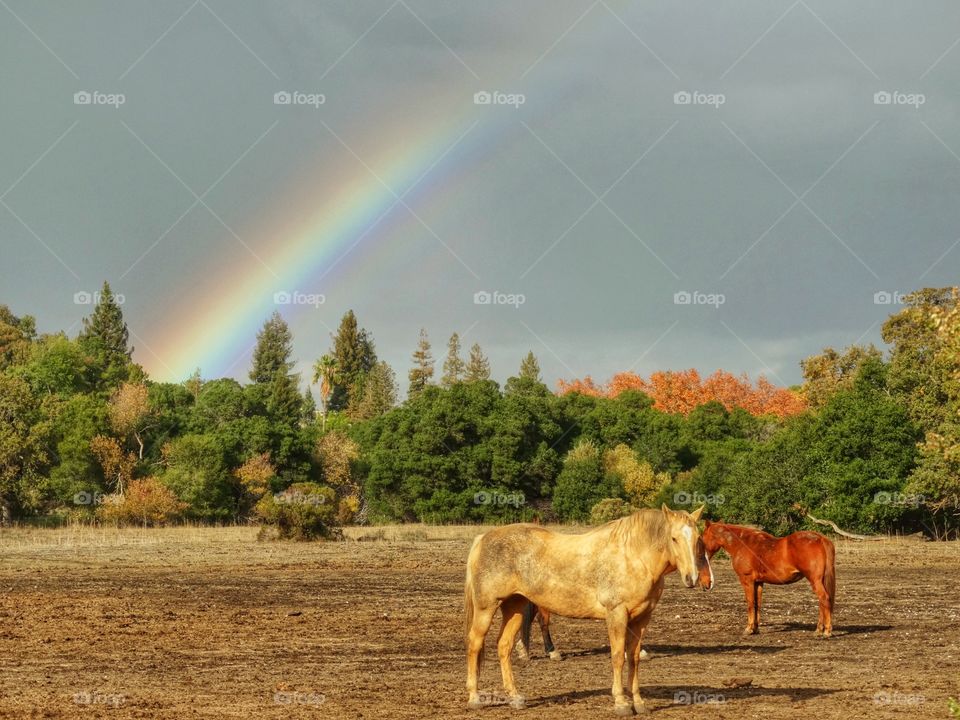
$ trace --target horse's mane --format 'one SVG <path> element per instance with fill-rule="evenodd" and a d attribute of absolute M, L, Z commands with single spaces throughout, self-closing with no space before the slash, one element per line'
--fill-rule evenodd
<path fill-rule="evenodd" d="M 666 518 L 661 510 L 647 509 L 642 509 L 627 516 L 612 521 L 605 526 L 610 528 L 611 538 L 627 543 L 639 543 L 645 545 L 653 545 L 661 548 L 665 546 Z"/>
<path fill-rule="evenodd" d="M 722 523 L 716 523 L 722 525 L 722 527 L 733 532 L 738 535 L 758 535 L 765 538 L 773 539 L 775 536 L 759 527 L 747 525 L 741 525 Z"/>

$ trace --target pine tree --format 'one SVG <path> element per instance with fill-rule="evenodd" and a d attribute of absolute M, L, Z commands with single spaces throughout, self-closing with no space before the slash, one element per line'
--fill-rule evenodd
<path fill-rule="evenodd" d="M 133 347 L 129 346 L 129 332 L 121 311 L 108 283 L 104 281 L 98 300 L 91 316 L 83 319 L 83 328 L 79 337 L 80 343 L 93 357 L 101 370 L 101 376 L 98 385 L 105 386 L 117 385 L 131 377 Z"/>
<path fill-rule="evenodd" d="M 420 394 L 429 384 L 434 374 L 434 364 L 431 349 L 426 330 L 421 328 L 417 348 L 412 357 L 415 366 L 408 373 L 409 384 L 408 397 L 413 398 Z"/>
<path fill-rule="evenodd" d="M 302 411 L 302 398 L 298 387 L 299 376 L 290 372 L 295 363 L 291 360 L 292 350 L 292 335 L 287 325 L 278 312 L 274 312 L 257 335 L 257 342 L 253 355 L 253 363 L 249 376 L 254 384 L 262 389 L 266 409 L 268 414 L 275 419 L 292 425 L 299 422 Z"/>
<path fill-rule="evenodd" d="M 336 370 L 333 380 L 328 410 L 342 410 L 359 401 L 366 376 L 372 369 L 377 361 L 373 340 L 365 329 L 359 328 L 354 312 L 350 309 L 343 317 L 334 339 L 334 344 L 330 353 L 334 359 Z"/>
<path fill-rule="evenodd" d="M 184 382 L 184 386 L 193 397 L 195 402 L 197 400 L 203 385 L 200 368 L 198 367 L 190 377 Z"/>
<path fill-rule="evenodd" d="M 249 375 L 252 381 L 259 384 L 271 383 L 277 373 L 288 374 L 293 365 L 290 359 L 292 352 L 292 336 L 288 326 L 278 312 L 274 312 L 257 335 L 257 342 L 253 355 L 253 365 Z"/>
<path fill-rule="evenodd" d="M 353 416 L 358 419 L 366 420 L 383 415 L 396 405 L 398 393 L 394 370 L 384 361 L 379 361 L 368 375 L 365 383 L 363 395 L 357 406 Z"/>
<path fill-rule="evenodd" d="M 301 411 L 304 422 L 315 422 L 318 413 L 316 403 L 312 393 L 308 385 L 304 392 L 301 404 Z"/>
<path fill-rule="evenodd" d="M 527 379 L 540 382 L 540 368 L 537 359 L 530 350 L 521 363 L 519 373 L 520 379 Z"/>
<path fill-rule="evenodd" d="M 454 332 L 451 336 L 448 342 L 448 353 L 443 365 L 443 375 L 441 381 L 442 387 L 449 387 L 458 382 L 462 381 L 465 373 L 466 366 L 463 360 L 460 356 L 461 345 L 458 333 Z"/>
<path fill-rule="evenodd" d="M 468 382 L 473 382 L 490 379 L 490 365 L 488 359 L 484 356 L 478 343 L 474 343 L 471 348 L 469 358 L 466 369 L 465 380 Z"/>

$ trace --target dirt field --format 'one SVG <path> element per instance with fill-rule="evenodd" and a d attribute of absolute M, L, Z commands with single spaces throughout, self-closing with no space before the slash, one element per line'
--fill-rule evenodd
<path fill-rule="evenodd" d="M 525 711 L 496 707 L 467 712 L 461 632 L 463 563 L 475 528 L 412 528 L 354 530 L 348 542 L 327 544 L 256 543 L 254 529 L 90 530 L 5 530 L 0 535 L 0 718 L 148 717 L 271 718 L 613 718 L 606 636 L 601 623 L 556 618 L 553 638 L 568 657 L 561 663 L 544 658 L 537 630 L 535 659 L 517 665 L 519 687 L 529 701 Z M 642 666 L 641 688 L 657 718 L 948 718 L 947 697 L 960 695 L 960 544 L 891 542 L 838 545 L 838 594 L 834 639 L 815 639 L 816 604 L 807 584 L 767 589 L 761 635 L 742 639 L 745 611 L 741 590 L 725 558 L 715 560 L 718 586 L 711 592 L 684 589 L 672 575 L 646 639 L 652 658 Z M 490 637 L 481 688 L 499 691 L 499 674 Z M 750 678 L 750 686 L 732 689 L 724 685 L 735 678 Z"/>

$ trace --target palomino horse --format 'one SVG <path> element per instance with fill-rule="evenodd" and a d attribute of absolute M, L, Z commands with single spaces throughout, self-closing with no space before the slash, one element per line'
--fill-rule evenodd
<path fill-rule="evenodd" d="M 518 656 L 523 660 L 528 660 L 530 656 L 530 640 L 533 621 L 536 619 L 539 625 L 544 644 L 544 650 L 552 660 L 563 660 L 563 655 L 554 644 L 550 632 L 550 613 L 529 601 L 523 610 L 523 616 L 520 633 L 516 645 Z M 711 568 L 708 562 L 700 567 L 698 583 L 702 588 L 707 589 L 712 586 Z M 642 648 L 642 632 L 640 642 L 641 648 L 639 654 L 640 660 L 648 659 L 648 652 Z"/>
<path fill-rule="evenodd" d="M 467 685 L 470 709 L 483 707 L 478 690 L 478 674 L 483 655 L 484 640 L 498 606 L 503 618 L 497 645 L 504 688 L 511 706 L 519 709 L 526 704 L 515 685 L 510 657 L 525 607 L 529 601 L 551 613 L 578 618 L 606 619 L 610 645 L 613 675 L 612 688 L 617 713 L 623 715 L 646 711 L 640 694 L 637 670 L 640 637 L 663 591 L 665 575 L 677 569 L 685 586 L 696 587 L 701 568 L 710 566 L 697 526 L 703 507 L 692 513 L 671 510 L 665 504 L 661 510 L 643 510 L 581 534 L 560 534 L 535 525 L 519 524 L 494 529 L 475 538 L 468 560 L 465 587 L 465 638 L 467 654 Z M 623 690 L 625 652 L 632 703 Z"/>
<path fill-rule="evenodd" d="M 760 616 L 764 583 L 790 584 L 806 576 L 819 600 L 819 614 L 816 633 L 830 638 L 832 631 L 832 617 L 835 595 L 835 548 L 831 541 L 819 533 L 807 531 L 795 532 L 780 539 L 762 531 L 742 526 L 707 521 L 702 538 L 708 557 L 712 557 L 718 549 L 723 548 L 731 557 L 733 569 L 737 574 L 746 596 L 748 620 L 744 634 L 755 634 L 759 632 Z"/>

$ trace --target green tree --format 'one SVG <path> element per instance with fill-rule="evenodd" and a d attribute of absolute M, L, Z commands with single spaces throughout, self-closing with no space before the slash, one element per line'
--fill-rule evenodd
<path fill-rule="evenodd" d="M 91 315 L 83 319 L 83 329 L 79 336 L 80 344 L 93 359 L 98 372 L 94 381 L 98 388 L 113 388 L 125 380 L 136 380 L 143 375 L 142 370 L 131 363 L 133 348 L 129 343 L 129 332 L 120 307 L 108 283 L 104 282 L 98 297 L 98 301 Z"/>
<path fill-rule="evenodd" d="M 528 379 L 537 382 L 541 382 L 540 371 L 540 367 L 537 359 L 533 353 L 529 351 L 522 361 L 520 366 L 519 375 L 520 379 Z"/>
<path fill-rule="evenodd" d="M 28 359 L 23 363 L 11 369 L 12 373 L 26 380 L 36 396 L 57 395 L 64 398 L 72 395 L 89 391 L 89 367 L 84 352 L 78 343 L 70 340 L 62 334 L 44 336 L 29 346 Z"/>
<path fill-rule="evenodd" d="M 49 449 L 51 434 L 50 424 L 43 416 L 39 403 L 24 380 L 0 373 L 0 524 L 5 524 L 24 512 L 38 510 L 43 499 L 46 473 L 51 459 Z"/>
<path fill-rule="evenodd" d="M 351 416 L 360 420 L 368 420 L 383 415 L 397 405 L 398 391 L 394 370 L 384 361 L 380 361 L 369 372 L 365 383 L 363 395 Z"/>
<path fill-rule="evenodd" d="M 353 311 L 349 310 L 344 315 L 333 339 L 334 344 L 330 354 L 333 358 L 335 371 L 332 377 L 332 387 L 328 410 L 345 410 L 353 403 L 358 402 L 363 393 L 363 386 L 366 376 L 377 362 L 377 358 L 372 338 L 366 330 L 359 327 Z"/>
<path fill-rule="evenodd" d="M 298 386 L 298 376 L 290 372 L 294 365 L 291 359 L 292 351 L 292 335 L 287 325 L 278 312 L 274 312 L 257 335 L 257 342 L 253 355 L 253 363 L 249 378 L 255 383 L 250 391 L 255 403 L 263 408 L 268 416 L 276 421 L 291 425 L 299 424 L 302 412 L 302 399 Z"/>
<path fill-rule="evenodd" d="M 0 372 L 12 365 L 23 363 L 27 360 L 31 344 L 36 335 L 35 320 L 32 316 L 15 317 L 7 305 L 0 305 Z"/>
<path fill-rule="evenodd" d="M 591 509 L 603 499 L 621 497 L 623 492 L 619 479 L 614 475 L 605 475 L 600 448 L 590 441 L 580 441 L 568 453 L 563 463 L 563 467 L 557 479 L 553 497 L 553 508 L 562 520 L 584 522 L 589 520 Z"/>
<path fill-rule="evenodd" d="M 319 384 L 322 420 L 322 429 L 325 430 L 327 417 L 330 405 L 331 394 L 333 390 L 334 386 L 337 369 L 337 364 L 335 358 L 329 354 L 325 354 L 316 360 L 313 366 L 312 384 Z"/>
<path fill-rule="evenodd" d="M 430 384 L 434 374 L 434 363 L 431 350 L 431 346 L 425 329 L 421 328 L 417 347 L 412 356 L 413 366 L 408 373 L 409 384 L 408 389 L 408 398 L 414 398 L 418 395 Z"/>
<path fill-rule="evenodd" d="M 488 360 L 484 355 L 479 344 L 475 342 L 471 347 L 465 373 L 465 382 L 472 382 L 490 380 L 490 365 Z"/>
<path fill-rule="evenodd" d="M 466 368 L 464 361 L 460 356 L 461 348 L 459 333 L 454 332 L 449 339 L 447 355 L 444 361 L 443 368 L 443 375 L 441 381 L 442 387 L 449 387 L 454 384 L 463 380 Z"/>
<path fill-rule="evenodd" d="M 866 346 L 854 345 L 849 347 L 841 354 L 832 348 L 825 348 L 821 354 L 812 356 L 800 361 L 804 379 L 801 391 L 811 407 L 815 409 L 823 406 L 835 392 L 841 389 L 848 388 L 852 385 L 861 365 L 868 359 L 880 359 L 883 354 L 872 345 Z"/>
<path fill-rule="evenodd" d="M 224 520 L 230 517 L 237 501 L 234 494 L 234 487 L 226 466 L 223 449 L 214 437 L 207 435 L 191 435 L 183 435 L 166 446 L 163 451 L 163 462 L 166 468 L 160 480 L 175 493 L 179 499 L 188 504 L 187 515 L 196 519 L 213 520 Z"/>
<path fill-rule="evenodd" d="M 257 341 L 253 354 L 253 361 L 249 376 L 252 382 L 262 384 L 271 384 L 278 373 L 288 374 L 295 364 L 291 361 L 292 349 L 292 335 L 287 324 L 276 310 L 265 323 L 257 335 Z"/>

